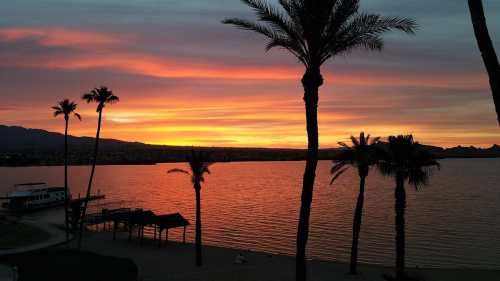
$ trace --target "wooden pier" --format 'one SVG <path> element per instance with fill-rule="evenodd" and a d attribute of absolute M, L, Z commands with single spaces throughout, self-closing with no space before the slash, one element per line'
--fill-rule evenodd
<path fill-rule="evenodd" d="M 69 223 L 71 229 L 76 230 L 80 221 L 83 207 L 84 204 L 87 199 L 86 197 L 78 197 L 78 198 L 70 200 L 69 205 L 68 213 Z M 88 198 L 88 202 L 100 200 L 105 199 L 105 195 L 97 193 L 97 194 L 92 195 Z"/>
<path fill-rule="evenodd" d="M 154 241 L 158 240 L 158 247 L 161 247 L 162 243 L 162 233 L 165 232 L 165 239 L 168 243 L 168 235 L 169 229 L 174 228 L 183 227 L 183 243 L 186 243 L 186 229 L 190 224 L 180 213 L 157 215 L 153 212 L 149 210 L 125 208 L 121 208 L 117 209 L 104 209 L 99 213 L 90 214 L 86 215 L 84 220 L 86 225 L 95 225 L 98 229 L 99 225 L 103 225 L 103 229 L 112 228 L 113 236 L 114 241 L 116 238 L 116 234 L 121 224 L 128 232 L 128 240 L 131 241 L 134 228 L 137 230 L 137 236 L 140 240 L 141 245 L 144 238 L 145 228 L 151 228 L 153 231 L 153 239 Z"/>

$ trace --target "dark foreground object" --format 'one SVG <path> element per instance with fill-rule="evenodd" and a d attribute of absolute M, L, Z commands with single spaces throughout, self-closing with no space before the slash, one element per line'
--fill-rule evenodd
<path fill-rule="evenodd" d="M 22 254 L 0 257 L 0 262 L 18 267 L 19 281 L 37 281 L 41 280 L 60 281 L 65 281 L 69 280 L 74 281 L 108 281 L 112 280 L 127 281 L 136 281 L 138 276 L 138 270 L 136 265 L 132 260 L 128 259 L 105 256 L 87 252 L 74 250 L 63 250 L 52 249 Z"/>

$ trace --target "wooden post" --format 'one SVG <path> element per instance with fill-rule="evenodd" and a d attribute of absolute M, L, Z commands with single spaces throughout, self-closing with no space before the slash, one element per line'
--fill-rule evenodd
<path fill-rule="evenodd" d="M 142 225 L 139 228 L 139 232 L 140 244 L 142 247 L 144 235 L 144 225 Z"/>
<path fill-rule="evenodd" d="M 159 231 L 158 246 L 160 249 L 161 247 L 161 243 L 162 237 L 161 232 L 162 234 L 162 230 L 160 227 Z"/>
<path fill-rule="evenodd" d="M 157 240 L 156 239 L 156 236 L 157 228 L 156 224 L 154 224 L 154 234 L 153 241 Z"/>
<path fill-rule="evenodd" d="M 183 235 L 183 244 L 187 243 L 186 242 L 186 226 L 184 226 Z"/>
<path fill-rule="evenodd" d="M 113 240 L 116 240 L 117 222 L 115 221 L 113 221 Z"/>
<path fill-rule="evenodd" d="M 128 221 L 129 235 L 128 240 L 131 241 L 132 237 L 132 224 L 129 222 Z"/>
<path fill-rule="evenodd" d="M 166 232 L 166 244 L 168 244 L 168 236 L 169 230 L 167 227 Z"/>

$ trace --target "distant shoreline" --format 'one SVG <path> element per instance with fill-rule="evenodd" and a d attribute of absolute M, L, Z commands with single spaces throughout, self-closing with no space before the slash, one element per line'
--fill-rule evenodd
<path fill-rule="evenodd" d="M 111 162 L 105 163 L 98 163 L 97 166 L 152 166 L 160 164 L 186 163 L 185 159 L 176 161 L 154 162 L 123 162 L 115 163 Z M 269 159 L 256 159 L 254 160 L 238 160 L 230 161 L 226 160 L 220 161 L 215 161 L 218 163 L 230 163 L 263 162 L 300 162 L 307 161 L 304 159 L 275 159 L 277 160 Z M 64 163 L 50 163 L 30 164 L 8 165 L 4 165 L 0 163 L 0 167 L 6 168 L 33 167 L 53 167 L 64 166 Z M 500 158 L 500 156 L 452 156 L 450 157 L 445 157 L 439 158 L 439 160 L 450 159 L 465 159 L 469 160 L 478 159 L 495 159 Z M 92 163 L 81 163 L 79 164 L 69 164 L 70 167 L 90 166 Z M 319 161 L 334 161 L 331 159 L 319 159 Z"/>
<path fill-rule="evenodd" d="M 111 139 L 101 139 L 98 160 L 98 165 L 153 165 L 159 163 L 174 163 L 185 162 L 186 156 L 193 150 L 202 151 L 208 154 L 214 162 L 244 162 L 267 161 L 301 161 L 306 159 L 307 149 L 282 148 L 200 147 L 152 145 L 136 142 L 129 142 Z M 57 133 L 42 130 L 11 126 L 0 126 L 0 167 L 52 166 L 58 166 L 64 164 L 64 135 Z M 422 144 L 422 148 L 433 154 L 438 158 L 500 158 L 500 145 L 493 145 L 489 148 L 477 148 L 472 146 L 466 147 L 460 146 L 449 148 L 436 147 Z M 68 136 L 69 153 L 68 158 L 71 165 L 89 165 L 93 156 L 94 138 Z M 319 160 L 332 160 L 336 158 L 341 148 L 320 148 L 318 155 Z M 388 144 L 382 142 L 379 146 L 383 147 Z"/>

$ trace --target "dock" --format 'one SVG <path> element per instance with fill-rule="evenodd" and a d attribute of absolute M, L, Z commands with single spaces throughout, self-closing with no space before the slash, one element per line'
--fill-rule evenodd
<path fill-rule="evenodd" d="M 75 204 L 83 204 L 85 202 L 86 198 L 84 197 L 80 197 L 76 199 L 71 199 L 70 201 L 70 205 Z M 89 197 L 88 201 L 94 201 L 98 200 L 105 199 L 105 195 L 103 194 L 97 194 Z"/>
<path fill-rule="evenodd" d="M 117 209 L 104 209 L 100 212 L 86 215 L 84 219 L 85 224 L 89 226 L 94 226 L 98 229 L 99 225 L 102 225 L 104 230 L 108 229 L 112 229 L 113 235 L 113 240 L 116 240 L 116 233 L 121 226 L 128 232 L 128 240 L 131 241 L 134 228 L 137 230 L 137 237 L 139 238 L 141 245 L 144 238 L 145 229 L 149 228 L 153 230 L 153 239 L 154 241 L 158 240 L 158 247 L 161 247 L 162 243 L 162 234 L 165 233 L 165 241 L 168 242 L 168 235 L 169 229 L 181 227 L 183 228 L 183 243 L 186 243 L 186 228 L 191 224 L 180 213 L 166 214 L 158 215 L 149 210 L 126 208 L 121 208 Z"/>

